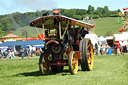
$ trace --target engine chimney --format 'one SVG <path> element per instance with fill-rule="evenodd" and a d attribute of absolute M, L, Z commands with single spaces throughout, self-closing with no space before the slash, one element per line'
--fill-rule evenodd
<path fill-rule="evenodd" d="M 61 11 L 58 9 L 53 9 L 53 15 L 61 15 Z"/>

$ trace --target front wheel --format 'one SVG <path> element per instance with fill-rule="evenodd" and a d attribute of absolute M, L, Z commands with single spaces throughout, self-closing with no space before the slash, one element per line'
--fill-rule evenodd
<path fill-rule="evenodd" d="M 39 62 L 39 68 L 42 75 L 48 75 L 49 71 L 49 64 L 48 66 L 49 61 L 48 58 L 48 54 L 43 53 L 40 55 Z"/>
<path fill-rule="evenodd" d="M 68 61 L 69 66 L 69 70 L 72 75 L 77 74 L 78 68 L 78 59 L 77 54 L 73 51 L 71 51 L 69 57 L 69 63 Z"/>

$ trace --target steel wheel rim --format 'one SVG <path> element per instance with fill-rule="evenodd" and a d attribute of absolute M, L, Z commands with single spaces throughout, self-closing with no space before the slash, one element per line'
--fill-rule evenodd
<path fill-rule="evenodd" d="M 93 67 L 93 48 L 90 40 L 88 41 L 87 50 L 87 55 L 89 68 L 91 71 Z"/>

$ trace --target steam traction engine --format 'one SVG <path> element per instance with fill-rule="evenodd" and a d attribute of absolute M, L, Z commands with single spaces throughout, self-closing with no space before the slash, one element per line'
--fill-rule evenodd
<path fill-rule="evenodd" d="M 76 74 L 78 70 L 78 65 L 81 65 L 82 71 L 88 71 L 92 70 L 93 66 L 93 49 L 91 41 L 89 39 L 81 38 L 82 31 L 82 28 L 86 28 L 91 29 L 95 26 L 94 25 L 80 21 L 73 19 L 69 18 L 65 16 L 60 15 L 60 10 L 53 10 L 53 15 L 48 15 L 46 14 L 42 17 L 30 22 L 30 26 L 35 27 L 41 28 L 43 29 L 42 33 L 43 32 L 42 40 L 46 41 L 45 42 L 45 46 L 43 50 L 43 52 L 40 56 L 39 63 L 39 68 L 42 75 L 47 75 L 49 72 L 50 67 L 53 73 L 54 72 L 60 72 L 63 70 L 64 66 L 69 66 L 69 70 L 71 74 Z"/>

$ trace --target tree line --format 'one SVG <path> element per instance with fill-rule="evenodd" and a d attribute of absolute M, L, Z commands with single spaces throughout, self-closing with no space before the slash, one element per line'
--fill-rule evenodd
<path fill-rule="evenodd" d="M 40 10 L 42 11 L 37 10 L 36 12 L 28 12 L 24 13 L 16 12 L 11 14 L 1 15 L 0 16 L 0 35 L 1 37 L 6 34 L 9 33 L 10 30 L 15 31 L 20 27 L 28 26 L 30 21 L 31 21 L 39 17 L 42 17 L 42 14 L 47 13 L 52 14 L 52 10 Z M 96 10 L 93 6 L 89 5 L 88 8 L 89 9 L 59 9 L 61 10 L 61 14 L 65 16 L 79 20 L 81 20 L 85 17 L 88 16 L 90 18 L 95 19 L 107 17 L 118 17 L 118 15 L 120 11 L 119 9 L 118 9 L 114 11 L 110 11 L 108 7 L 108 6 L 101 7 L 97 7 Z"/>

